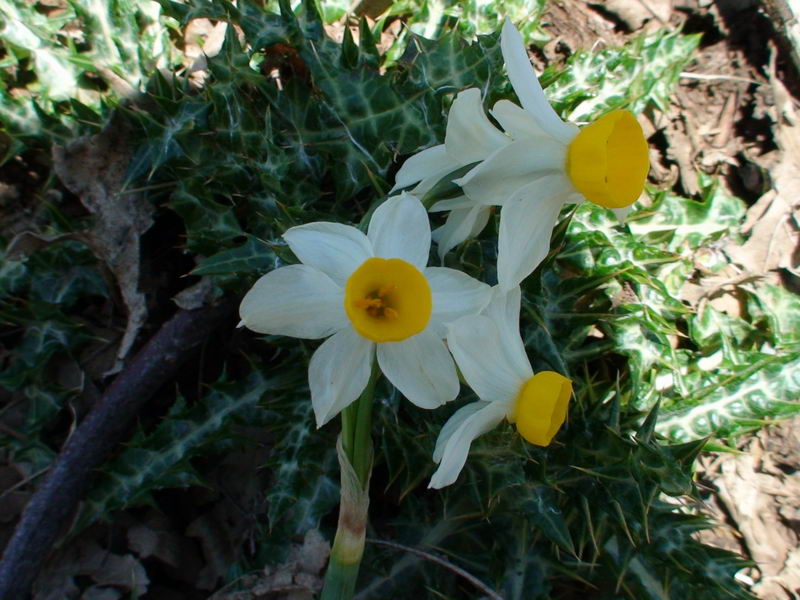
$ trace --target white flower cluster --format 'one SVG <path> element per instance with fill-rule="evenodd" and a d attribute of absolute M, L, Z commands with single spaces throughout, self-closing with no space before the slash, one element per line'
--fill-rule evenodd
<path fill-rule="evenodd" d="M 430 410 L 456 398 L 460 387 L 456 366 L 481 400 L 462 407 L 443 425 L 433 457 L 439 465 L 429 484 L 436 489 L 454 483 L 465 463 L 471 442 L 506 418 L 532 444 L 547 445 L 565 420 L 572 389 L 570 379 L 552 371 L 533 373 L 519 332 L 520 284 L 548 254 L 552 228 L 563 204 L 588 199 L 613 209 L 635 202 L 647 172 L 647 146 L 633 115 L 617 110 L 582 130 L 560 120 L 545 98 L 518 31 L 507 21 L 503 28 L 501 45 L 510 80 L 523 107 L 501 99 L 490 112 L 503 129 L 496 128 L 483 111 L 479 90 L 464 89 L 452 103 L 444 144 L 421 151 L 407 160 L 398 173 L 394 191 L 416 186 L 387 200 L 373 212 L 366 235 L 352 226 L 321 221 L 286 230 L 284 238 L 301 263 L 276 269 L 259 279 L 240 304 L 241 324 L 257 332 L 311 339 L 327 338 L 313 354 L 309 367 L 309 385 L 318 427 L 323 425 L 358 398 L 368 383 L 375 359 L 386 378 L 413 404 Z M 437 242 L 440 257 L 467 238 L 477 235 L 487 224 L 492 206 L 501 206 L 498 242 L 498 284 L 494 289 L 454 269 L 427 266 L 432 238 Z M 451 211 L 444 226 L 432 233 L 425 208 L 419 199 L 455 170 L 472 166 L 456 183 L 464 194 L 432 205 L 431 211 Z"/>

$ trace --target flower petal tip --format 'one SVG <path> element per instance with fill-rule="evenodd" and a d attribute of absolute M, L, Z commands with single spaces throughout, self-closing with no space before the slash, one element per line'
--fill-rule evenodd
<path fill-rule="evenodd" d="M 503 23 L 501 35 L 504 36 L 513 35 L 513 33 L 518 33 L 518 29 L 514 25 L 511 20 L 507 15 Z"/>

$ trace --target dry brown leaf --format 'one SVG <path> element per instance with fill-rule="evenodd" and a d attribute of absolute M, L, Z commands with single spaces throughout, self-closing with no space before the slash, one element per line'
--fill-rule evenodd
<path fill-rule="evenodd" d="M 751 234 L 742 246 L 731 242 L 724 250 L 736 262 L 752 273 L 763 274 L 780 269 L 786 269 L 796 273 L 798 267 L 797 250 L 800 245 L 800 167 L 800 121 L 791 96 L 774 72 L 774 53 L 771 63 L 770 81 L 774 92 L 776 113 L 774 117 L 776 124 L 773 128 L 775 140 L 781 151 L 777 162 L 771 169 L 773 189 L 764 194 L 748 211 L 743 231 Z"/>
<path fill-rule="evenodd" d="M 186 70 L 192 82 L 200 87 L 205 81 L 208 66 L 207 59 L 216 56 L 222 48 L 228 26 L 228 22 L 220 21 L 213 24 L 211 20 L 204 18 L 190 20 L 184 31 L 184 47 Z"/>
<path fill-rule="evenodd" d="M 148 591 L 149 580 L 142 564 L 131 554 L 122 555 L 114 554 L 103 548 L 95 540 L 83 539 L 64 548 L 51 559 L 36 581 L 33 592 L 34 600 L 65 600 L 79 597 L 79 590 L 74 580 L 77 577 L 89 577 L 96 583 L 98 588 L 111 587 L 121 590 L 127 596 L 140 597 Z"/>
<path fill-rule="evenodd" d="M 724 248 L 728 256 L 750 273 L 763 274 L 780 268 L 795 269 L 793 254 L 800 241 L 800 234 L 792 216 L 795 208 L 787 201 L 789 197 L 779 191 L 771 192 L 765 195 L 769 203 L 768 207 L 760 216 L 752 227 L 748 238 L 743 245 L 731 243 Z M 750 210 L 760 211 L 764 207 L 757 203 Z M 778 168 L 787 166 L 784 161 Z"/>
<path fill-rule="evenodd" d="M 131 592 L 136 598 L 147 592 L 149 581 L 146 571 L 141 563 L 132 554 L 118 555 L 109 553 L 104 556 L 99 569 L 89 575 L 101 586 L 115 586 Z"/>
<path fill-rule="evenodd" d="M 202 545 L 204 558 L 206 562 L 205 567 L 196 574 L 195 584 L 197 588 L 207 590 L 213 589 L 219 580 L 238 556 L 244 530 L 244 524 L 240 516 L 230 504 L 219 502 L 196 519 L 188 527 L 185 533 L 189 536 L 198 538 Z"/>
<path fill-rule="evenodd" d="M 77 139 L 65 146 L 53 145 L 54 170 L 66 187 L 80 198 L 85 207 L 95 216 L 95 225 L 85 236 L 85 242 L 113 274 L 128 313 L 127 325 L 117 352 L 117 363 L 112 372 L 119 370 L 147 316 L 145 296 L 139 289 L 140 261 L 140 237 L 152 224 L 153 207 L 139 194 L 124 192 L 125 179 L 130 157 L 126 128 L 117 120 L 112 120 L 100 134 Z"/>
<path fill-rule="evenodd" d="M 97 586 L 91 586 L 90 588 L 86 589 L 81 596 L 81 600 L 119 600 L 123 597 L 119 591 L 112 588 Z"/>
<path fill-rule="evenodd" d="M 214 297 L 214 285 L 210 278 L 204 276 L 200 281 L 176 294 L 172 299 L 175 304 L 180 308 L 186 310 L 194 310 L 210 304 Z"/>
<path fill-rule="evenodd" d="M 745 453 L 721 456 L 716 462 L 719 475 L 713 479 L 718 488 L 717 498 L 739 533 L 745 554 L 756 562 L 760 576 L 753 590 L 759 597 L 774 600 L 789 600 L 797 597 L 790 591 L 800 589 L 800 529 L 797 521 L 792 518 L 800 502 L 800 418 L 760 432 L 750 440 Z"/>
<path fill-rule="evenodd" d="M 330 554 L 330 546 L 317 529 L 306 531 L 302 545 L 293 545 L 288 561 L 276 567 L 265 567 L 263 575 L 240 582 L 249 589 L 244 591 L 215 594 L 208 600 L 313 600 L 323 585 L 322 573 Z"/>
<path fill-rule="evenodd" d="M 668 22 L 671 10 L 671 0 L 606 0 L 603 6 L 604 9 L 614 14 L 627 25 L 630 31 L 635 32 L 642 28 L 646 22 L 654 20 L 656 26 L 662 26 Z"/>
<path fill-rule="evenodd" d="M 154 530 L 147 526 L 143 525 L 131 526 L 127 533 L 129 548 L 142 558 L 147 558 L 156 555 L 158 551 L 159 541 L 159 536 Z M 172 557 L 167 554 L 165 562 L 172 564 Z"/>
<path fill-rule="evenodd" d="M 75 237 L 71 234 L 41 234 L 30 231 L 24 231 L 15 235 L 9 243 L 6 249 L 6 258 L 10 260 L 19 260 L 29 255 L 38 250 L 45 248 L 58 241 Z"/>
<path fill-rule="evenodd" d="M 127 535 L 129 548 L 141 558 L 148 558 L 153 557 L 174 568 L 191 572 L 191 575 L 186 579 L 190 580 L 199 565 L 199 558 L 193 544 L 179 535 L 172 529 L 169 519 L 163 514 L 155 510 L 149 510 L 141 521 L 129 527 Z"/>

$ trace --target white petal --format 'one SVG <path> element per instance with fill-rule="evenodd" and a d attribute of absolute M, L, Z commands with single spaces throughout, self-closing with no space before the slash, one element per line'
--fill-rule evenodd
<path fill-rule="evenodd" d="M 517 140 L 497 151 L 462 178 L 456 181 L 470 198 L 483 204 L 502 205 L 516 195 L 521 189 L 545 175 L 557 173 L 563 173 L 566 161 L 566 147 L 552 138 L 537 137 Z"/>
<path fill-rule="evenodd" d="M 429 484 L 428 488 L 440 488 L 452 484 L 458 477 L 466 461 L 472 441 L 484 433 L 488 432 L 499 424 L 505 415 L 503 407 L 494 403 L 490 403 L 467 417 L 451 435 L 444 447 L 439 467 L 433 475 Z"/>
<path fill-rule="evenodd" d="M 475 221 L 468 237 L 469 238 L 475 237 L 482 232 L 486 225 L 493 211 L 488 207 L 479 210 L 479 217 Z"/>
<path fill-rule="evenodd" d="M 620 208 L 615 208 L 610 210 L 615 214 L 617 220 L 621 223 L 626 223 L 627 217 L 634 208 L 633 204 Z"/>
<path fill-rule="evenodd" d="M 433 454 L 433 461 L 437 463 L 441 462 L 442 457 L 446 444 L 458 428 L 471 416 L 476 412 L 489 404 L 488 402 L 480 401 L 470 403 L 457 410 L 447 421 L 443 426 L 437 438 Z"/>
<path fill-rule="evenodd" d="M 550 239 L 565 197 L 568 191 L 566 180 L 560 177 L 548 177 L 522 191 L 521 197 L 508 202 L 501 210 L 498 240 L 498 258 L 497 263 L 498 283 L 502 289 L 509 290 L 518 285 L 540 264 L 550 250 Z"/>
<path fill-rule="evenodd" d="M 460 167 L 446 152 L 445 145 L 441 144 L 421 151 L 407 159 L 395 176 L 395 184 L 390 193 L 409 186 L 421 181 L 438 175 L 442 177 Z"/>
<path fill-rule="evenodd" d="M 426 210 L 417 197 L 407 192 L 387 200 L 374 211 L 370 221 L 367 234 L 376 256 L 384 258 L 401 258 L 421 270 L 427 265 L 431 242 L 431 232 Z"/>
<path fill-rule="evenodd" d="M 428 267 L 424 273 L 432 292 L 433 308 L 429 328 L 433 328 L 435 333 L 442 338 L 446 337 L 445 325 L 461 317 L 469 315 L 477 315 L 488 303 L 492 294 L 491 288 L 486 284 L 479 281 L 460 271 L 443 267 Z"/>
<path fill-rule="evenodd" d="M 465 165 L 483 160 L 493 152 L 510 142 L 509 138 L 496 128 L 487 117 L 482 104 L 480 90 L 476 88 L 470 88 L 459 93 L 453 103 L 448 116 L 445 143 L 447 153 L 460 165 Z"/>
<path fill-rule="evenodd" d="M 509 78 L 523 108 L 530 113 L 544 131 L 566 144 L 574 137 L 574 127 L 565 124 L 558 116 L 549 103 L 544 94 L 541 85 L 529 59 L 526 49 L 519 31 L 514 27 L 510 20 L 506 18 L 501 35 L 501 47 Z"/>
<path fill-rule="evenodd" d="M 443 261 L 446 254 L 453 248 L 469 238 L 477 236 L 483 229 L 488 222 L 492 208 L 484 206 L 477 206 L 467 209 L 453 210 L 447 218 L 445 224 L 432 232 L 432 237 L 438 246 L 438 257 Z"/>
<path fill-rule="evenodd" d="M 338 332 L 323 343 L 314 353 L 309 364 L 309 383 L 317 427 L 321 427 L 343 409 L 357 399 L 367 385 L 372 366 L 374 343 L 356 333 L 349 327 Z"/>
<path fill-rule="evenodd" d="M 338 283 L 343 285 L 351 274 L 367 259 L 373 256 L 372 248 L 366 236 L 354 227 L 338 223 L 324 222 L 316 222 L 291 228 L 284 233 L 283 237 L 300 261 L 325 273 Z"/>
<path fill-rule="evenodd" d="M 512 363 L 507 360 L 506 342 L 495 323 L 485 315 L 463 317 L 449 325 L 447 339 L 448 345 L 464 378 L 469 385 L 482 400 L 500 403 L 510 410 L 522 384 L 533 375 L 529 365 L 521 365 L 528 368 L 521 369 L 518 361 Z"/>
<path fill-rule="evenodd" d="M 429 212 L 440 212 L 459 209 L 473 208 L 477 204 L 467 196 L 461 195 L 456 197 L 444 200 L 438 201 L 429 208 Z"/>
<path fill-rule="evenodd" d="M 348 322 L 343 306 L 344 291 L 325 274 L 307 265 L 292 265 L 276 269 L 262 276 L 247 293 L 240 304 L 239 312 L 242 323 L 251 330 L 261 333 L 311 339 L 326 337 L 347 326 Z"/>
<path fill-rule="evenodd" d="M 538 122 L 528 112 L 512 102 L 503 98 L 497 102 L 492 109 L 491 113 L 507 133 L 514 139 L 519 139 L 527 137 L 545 136 L 549 135 L 538 125 Z"/>
<path fill-rule="evenodd" d="M 421 408 L 432 409 L 454 399 L 459 391 L 459 382 L 454 363 L 443 341 L 428 328 L 422 332 L 401 342 L 390 342 L 378 344 L 377 352 L 378 362 L 383 373 L 396 388 L 413 403 Z"/>
<path fill-rule="evenodd" d="M 564 200 L 564 204 L 582 204 L 587 202 L 586 198 L 576 190 L 569 184 L 570 191 L 567 195 Z"/>
<path fill-rule="evenodd" d="M 531 375 L 532 371 L 520 333 L 520 317 L 521 291 L 518 285 L 506 293 L 498 285 L 492 289 L 492 299 L 482 313 L 494 322 L 501 337 L 505 360 L 513 372 L 523 379 Z"/>

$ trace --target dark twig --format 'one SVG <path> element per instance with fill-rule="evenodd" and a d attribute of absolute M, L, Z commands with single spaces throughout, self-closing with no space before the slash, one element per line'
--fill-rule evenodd
<path fill-rule="evenodd" d="M 366 541 L 372 544 L 379 545 L 413 554 L 423 559 L 437 564 L 452 571 L 459 576 L 465 579 L 482 592 L 489 598 L 493 600 L 503 600 L 503 597 L 493 590 L 470 573 L 437 555 L 394 542 L 372 538 L 367 538 Z"/>
<path fill-rule="evenodd" d="M 204 341 L 211 332 L 233 312 L 234 304 L 228 301 L 218 306 L 189 311 L 181 310 L 139 351 L 130 364 L 116 379 L 67 441 L 46 477 L 29 502 L 0 562 L 0 600 L 19 600 L 26 597 L 53 544 L 61 533 L 87 488 L 93 471 L 105 461 L 113 447 L 123 439 L 133 419 L 142 406 L 158 389 L 172 378 L 183 361 L 191 355 L 189 351 Z"/>

